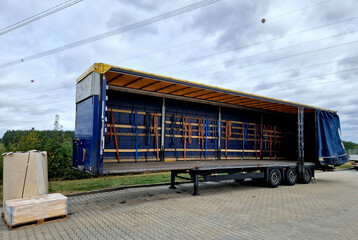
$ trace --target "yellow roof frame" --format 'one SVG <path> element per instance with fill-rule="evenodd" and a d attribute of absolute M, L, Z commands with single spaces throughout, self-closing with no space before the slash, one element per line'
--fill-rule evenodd
<path fill-rule="evenodd" d="M 151 73 L 120 67 L 103 63 L 95 63 L 88 69 L 77 79 L 77 83 L 81 81 L 92 72 L 96 72 L 100 74 L 105 74 L 115 69 L 131 73 L 132 74 L 138 74 L 142 76 L 144 75 L 147 76 L 140 79 L 144 78 L 150 80 L 156 79 L 158 82 L 167 80 L 170 81 L 175 81 L 172 87 L 176 84 L 182 86 L 192 86 L 194 90 L 194 88 L 203 89 L 203 90 L 210 89 L 207 91 L 222 93 L 227 94 L 227 96 L 240 97 L 258 100 L 254 103 L 249 103 L 251 104 L 247 106 L 254 105 L 259 106 L 268 102 L 276 103 L 272 105 L 281 104 L 283 108 L 284 105 L 292 107 L 301 107 L 311 109 L 316 109 L 326 111 L 335 112 L 335 111 L 303 104 L 293 102 L 284 100 L 257 95 L 249 93 L 222 88 L 199 83 L 192 82 L 180 79 L 169 77 Z M 275 110 L 270 107 L 265 109 L 268 110 Z M 157 80 L 159 79 L 165 79 L 163 80 Z"/>

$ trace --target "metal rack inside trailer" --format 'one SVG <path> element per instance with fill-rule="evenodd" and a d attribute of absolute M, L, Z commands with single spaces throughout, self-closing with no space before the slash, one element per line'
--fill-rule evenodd
<path fill-rule="evenodd" d="M 173 178 L 182 172 L 189 172 L 194 183 L 199 175 L 204 176 L 204 180 L 213 180 L 212 173 L 225 172 L 233 179 L 264 177 L 269 177 L 271 169 L 279 169 L 283 179 L 287 178 L 287 169 L 293 169 L 299 173 L 299 178 L 304 178 L 305 169 L 309 169 L 312 177 L 315 167 L 325 168 L 330 165 L 339 165 L 347 161 L 347 156 L 341 142 L 340 135 L 339 118 L 334 111 L 305 105 L 191 82 L 104 64 L 95 64 L 78 78 L 76 97 L 76 122 L 73 163 L 74 168 L 96 174 L 171 170 Z M 247 168 L 251 171 L 248 176 Z"/>

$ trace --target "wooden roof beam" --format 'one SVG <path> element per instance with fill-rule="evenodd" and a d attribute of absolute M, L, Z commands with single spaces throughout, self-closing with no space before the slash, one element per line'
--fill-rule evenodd
<path fill-rule="evenodd" d="M 153 92 L 157 92 L 165 89 L 176 85 L 177 84 L 171 84 L 169 85 L 168 85 L 164 87 L 158 88 L 160 89 L 153 90 Z"/>
<path fill-rule="evenodd" d="M 110 80 L 107 81 L 107 85 L 108 84 L 113 81 L 119 78 L 125 74 L 120 74 L 116 76 Z"/>
<path fill-rule="evenodd" d="M 127 87 L 127 86 L 140 80 L 144 78 L 140 77 L 136 79 L 132 81 L 131 81 L 121 87 Z"/>

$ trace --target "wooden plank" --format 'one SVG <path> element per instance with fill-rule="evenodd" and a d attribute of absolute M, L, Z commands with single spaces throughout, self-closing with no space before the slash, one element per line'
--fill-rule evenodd
<path fill-rule="evenodd" d="M 119 128 L 130 128 L 130 129 L 134 127 L 132 125 L 118 124 L 114 124 L 114 127 Z M 112 124 L 107 123 L 106 122 L 105 127 L 112 127 Z M 138 129 L 145 129 L 145 126 L 137 126 Z"/>
<path fill-rule="evenodd" d="M 117 109 L 112 108 L 108 108 L 107 111 L 110 111 L 122 113 L 127 113 L 129 114 L 134 113 L 134 111 L 132 112 L 131 110 Z M 154 113 L 155 112 L 150 112 L 136 111 L 136 113 L 143 115 L 150 114 Z M 158 116 L 161 116 L 161 113 L 158 113 Z"/>
<path fill-rule="evenodd" d="M 133 158 L 121 158 L 119 162 L 118 160 L 114 158 L 109 158 L 111 159 L 104 159 L 104 163 L 120 163 L 131 162 L 135 162 L 135 159 Z M 149 159 L 141 158 L 137 158 L 137 162 L 158 162 L 158 161 L 155 156 L 155 158 L 147 158 Z"/>
<path fill-rule="evenodd" d="M 138 76 L 124 75 L 119 78 L 120 80 L 121 81 L 117 81 L 117 79 L 112 82 L 111 81 L 111 85 L 120 86 L 124 86 L 129 83 L 136 79 L 137 77 Z"/>
<path fill-rule="evenodd" d="M 154 91 L 154 92 L 158 89 L 159 89 L 163 87 L 171 85 L 171 83 L 158 81 L 159 82 L 156 82 L 147 86 L 141 88 L 142 90 L 149 91 Z"/>
<path fill-rule="evenodd" d="M 174 135 L 174 137 L 181 138 L 183 138 L 183 135 Z M 173 135 L 167 134 L 166 133 L 165 137 L 173 137 Z M 199 137 L 197 136 L 192 136 L 193 139 L 197 139 Z M 210 136 L 206 137 L 208 139 L 214 139 L 214 137 L 208 137 Z M 205 140 L 205 137 L 204 138 Z"/>
<path fill-rule="evenodd" d="M 23 228 L 34 226 L 41 224 L 55 222 L 61 220 L 67 219 L 68 217 L 67 213 L 66 215 L 63 215 L 54 217 L 39 219 L 35 221 L 28 222 L 20 224 L 14 225 L 9 224 L 5 218 L 4 221 L 6 225 L 7 225 L 10 230 L 22 229 Z"/>
<path fill-rule="evenodd" d="M 136 149 L 118 149 L 119 152 L 126 153 L 136 152 Z M 156 149 L 137 149 L 137 152 L 152 152 L 156 151 Z M 116 152 L 116 149 L 104 149 L 104 152 L 107 153 L 111 153 Z"/>
<path fill-rule="evenodd" d="M 174 117 L 178 118 L 187 117 L 188 119 L 192 119 L 196 120 L 200 119 L 204 119 L 206 118 L 198 117 L 188 116 L 178 115 L 174 115 Z M 164 116 L 169 117 L 173 116 L 171 115 L 173 114 L 167 114 Z M 216 119 L 210 118 L 208 120 L 212 121 L 214 120 L 218 120 Z"/>
<path fill-rule="evenodd" d="M 136 150 L 137 149 L 118 149 L 119 152 L 126 153 L 132 153 L 136 152 Z M 167 152 L 172 152 L 176 151 L 178 152 L 182 152 L 185 150 L 181 148 L 174 149 L 172 148 L 168 149 L 170 148 L 164 150 Z M 205 152 L 205 150 L 206 149 L 188 149 L 187 147 L 186 151 L 189 152 Z M 139 152 L 154 152 L 157 150 L 155 149 L 138 149 L 137 151 Z M 116 149 L 104 149 L 104 152 L 107 153 L 115 153 L 116 151 Z M 242 152 L 242 149 L 228 149 L 227 148 L 227 152 Z M 259 150 L 246 149 L 244 152 L 251 153 L 259 152 Z M 214 149 L 207 149 L 206 151 L 209 152 L 214 152 L 218 150 Z M 269 150 L 263 150 L 260 152 L 265 152 L 267 153 L 271 151 Z M 275 150 L 271 150 L 272 153 L 276 152 L 280 152 L 281 151 Z M 225 152 L 226 151 L 225 149 L 220 150 L 223 152 Z"/>
<path fill-rule="evenodd" d="M 127 153 L 136 152 L 136 150 L 137 149 L 118 149 L 119 152 Z M 155 149 L 138 149 L 137 151 L 140 152 L 154 152 L 157 150 Z M 205 148 L 204 150 L 200 149 L 186 149 L 187 152 L 194 152 L 205 151 Z M 104 149 L 104 152 L 111 153 L 116 152 L 116 149 Z M 175 151 L 176 150 L 174 149 L 165 149 L 166 153 L 167 152 Z M 208 152 L 212 152 L 217 151 L 214 149 L 207 149 Z M 184 149 L 178 148 L 176 151 L 184 151 Z"/>
<path fill-rule="evenodd" d="M 239 124 L 243 124 L 245 122 L 235 121 L 231 121 L 231 123 Z M 249 125 L 256 125 L 256 123 L 250 123 L 249 121 Z M 223 121 L 220 121 L 225 123 L 225 122 L 229 120 L 221 120 Z M 258 122 L 257 125 L 259 125 Z M 225 127 L 225 125 L 222 126 Z"/>
<path fill-rule="evenodd" d="M 116 136 L 125 136 L 134 137 L 135 135 L 134 133 L 116 133 Z M 267 137 L 271 137 L 272 139 L 271 141 L 273 142 L 274 142 L 273 138 L 279 139 L 280 138 L 285 139 L 285 137 L 283 136 L 265 135 L 263 136 Z M 183 138 L 183 135 L 176 135 L 166 134 L 165 137 L 168 137 Z M 242 141 L 243 139 L 242 137 L 234 138 L 236 137 L 232 137 L 231 136 L 230 141 Z M 145 133 L 140 133 L 136 135 L 138 136 L 139 137 L 144 137 L 149 135 Z M 210 140 L 215 138 L 211 136 L 206 136 L 208 137 L 204 137 L 204 139 L 206 138 Z M 246 139 L 246 141 L 250 141 L 251 142 L 256 140 L 252 138 L 248 138 L 250 139 Z M 242 134 L 234 132 L 231 134 L 242 136 Z M 193 139 L 197 139 L 200 137 L 193 135 L 192 137 Z M 110 135 L 110 133 L 106 132 L 105 134 L 106 136 Z M 271 140 L 263 140 L 263 142 L 271 142 L 269 141 Z M 248 134 L 248 136 L 254 136 L 254 134 Z M 150 134 L 151 137 L 155 136 L 155 134 Z M 283 141 L 277 140 L 275 141 L 277 142 L 281 142 Z M 161 134 L 158 134 L 158 136 L 161 136 Z M 223 135 L 226 133 L 222 132 Z"/>
<path fill-rule="evenodd" d="M 226 149 L 228 150 L 222 149 L 221 152 L 227 152 L 225 151 L 230 152 L 241 152 L 244 150 L 240 149 Z M 256 151 L 254 150 L 246 150 L 243 152 L 251 152 L 251 153 Z"/>
<path fill-rule="evenodd" d="M 227 152 L 242 152 L 242 149 L 227 149 Z M 246 150 L 246 148 L 244 152 L 248 152 L 253 153 L 258 152 L 259 154 L 260 150 Z M 268 153 L 271 151 L 269 150 L 263 150 L 260 152 Z M 275 150 L 271 150 L 272 153 L 276 152 L 280 152 L 281 151 Z M 225 149 L 221 149 L 221 152 L 225 152 L 226 151 Z"/>
<path fill-rule="evenodd" d="M 200 156 L 195 157 L 189 158 L 187 156 L 185 160 L 183 159 L 185 158 L 178 157 L 178 161 L 176 158 L 165 158 L 164 162 L 182 161 L 196 161 L 200 161 L 200 160 Z M 213 157 L 208 157 L 206 158 L 207 162 L 209 160 L 215 160 L 215 158 Z M 204 155 L 203 157 L 202 155 L 202 159 L 201 161 L 206 161 L 205 160 Z"/>
<path fill-rule="evenodd" d="M 134 138 L 135 134 L 133 133 L 117 133 L 114 135 L 119 136 L 130 136 L 132 137 L 133 136 Z M 140 134 L 137 134 L 135 135 L 139 137 L 148 136 L 146 133 L 138 133 Z M 106 132 L 105 135 L 110 135 L 110 133 Z M 155 136 L 155 134 L 150 134 L 150 136 Z M 161 134 L 158 134 L 159 137 Z"/>
<path fill-rule="evenodd" d="M 186 151 L 189 152 L 198 152 L 205 151 L 205 149 L 188 149 L 187 147 Z M 214 152 L 218 150 L 215 149 L 207 149 L 207 152 Z M 165 149 L 166 152 L 171 152 L 175 151 L 175 149 Z M 178 149 L 180 148 L 176 149 L 176 151 L 184 151 L 184 149 Z"/>

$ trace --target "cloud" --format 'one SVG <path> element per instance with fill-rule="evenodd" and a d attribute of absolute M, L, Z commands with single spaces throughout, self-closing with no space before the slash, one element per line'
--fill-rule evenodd
<path fill-rule="evenodd" d="M 149 1 L 149 2 L 145 0 L 130 0 L 132 1 L 128 1 L 125 3 L 132 6 L 132 7 L 141 9 L 147 11 L 153 11 L 157 9 L 159 4 L 160 4 L 159 1 Z"/>
<path fill-rule="evenodd" d="M 355 109 L 358 104 L 358 97 L 354 90 L 358 88 L 358 81 L 354 80 L 358 73 L 354 70 L 317 77 L 313 76 L 358 68 L 358 52 L 355 44 L 348 45 L 297 56 L 293 55 L 356 40 L 358 33 L 353 33 L 334 38 L 328 37 L 356 30 L 356 19 L 335 25 L 328 25 L 335 21 L 355 16 L 356 2 L 348 0 L 344 1 L 330 1 L 299 11 L 295 10 L 316 4 L 311 1 L 254 1 L 222 1 L 170 19 L 96 42 L 0 70 L 0 137 L 8 129 L 52 129 L 55 114 L 60 114 L 60 124 L 67 130 L 73 130 L 75 118 L 75 88 L 76 78 L 97 61 L 189 80 L 296 102 L 337 110 L 341 118 L 342 131 L 345 139 L 358 142 L 356 120 L 358 116 Z M 100 3 L 94 0 L 88 0 L 0 37 L 0 64 L 51 49 L 140 21 L 191 4 L 193 0 L 177 1 L 155 1 L 135 0 L 131 1 L 105 0 Z M 0 10 L 0 23 L 5 27 L 55 5 L 53 1 L 40 1 L 17 3 L 13 1 L 4 1 Z M 288 35 L 321 25 L 327 25 L 326 27 L 291 35 Z M 305 44 L 301 44 L 326 37 L 328 39 Z M 263 17 L 267 20 L 263 25 L 260 21 Z M 194 58 L 201 58 L 194 61 L 189 61 Z"/>

